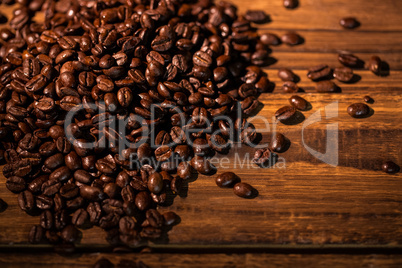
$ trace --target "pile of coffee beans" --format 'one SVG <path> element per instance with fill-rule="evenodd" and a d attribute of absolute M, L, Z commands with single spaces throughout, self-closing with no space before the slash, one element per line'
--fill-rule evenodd
<path fill-rule="evenodd" d="M 234 141 L 252 145 L 256 138 L 255 127 L 245 119 L 260 109 L 259 94 L 272 91 L 272 84 L 260 67 L 269 62 L 268 45 L 280 38 L 260 37 L 251 23 L 265 23 L 271 19 L 264 11 L 254 10 L 238 16 L 236 7 L 227 2 L 214 3 L 208 0 L 188 2 L 164 0 L 158 1 L 94 1 L 89 0 L 65 1 L 21 0 L 10 19 L 9 28 L 1 29 L 0 104 L 0 131 L 2 160 L 6 162 L 3 171 L 8 189 L 18 195 L 18 205 L 28 214 L 41 216 L 39 224 L 32 227 L 28 237 L 31 243 L 48 242 L 70 246 L 81 239 L 81 229 L 99 226 L 108 232 L 108 240 L 113 244 L 137 245 L 149 239 L 158 239 L 180 219 L 174 212 L 159 213 L 156 207 L 167 205 L 175 195 L 180 194 L 182 185 L 197 172 L 212 175 L 216 170 L 207 158 L 217 153 L 226 153 Z M 249 184 L 239 183 L 232 186 L 236 194 L 242 197 L 251 197 L 257 192 Z M 298 34 L 290 33 L 281 40 L 292 45 L 300 42 Z M 35 22 L 34 15 L 44 10 L 44 22 Z M 263 151 L 257 163 L 266 161 L 267 153 Z"/>

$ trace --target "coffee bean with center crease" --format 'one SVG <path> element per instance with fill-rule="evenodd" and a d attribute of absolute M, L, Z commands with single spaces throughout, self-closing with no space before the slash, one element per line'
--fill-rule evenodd
<path fill-rule="evenodd" d="M 29 213 L 33 211 L 35 207 L 35 199 L 33 195 L 30 191 L 22 191 L 18 196 L 18 203 L 21 209 Z"/>
<path fill-rule="evenodd" d="M 299 91 L 299 88 L 297 84 L 291 81 L 287 81 L 283 83 L 282 90 L 286 93 L 294 93 Z"/>
<path fill-rule="evenodd" d="M 369 106 L 363 103 L 353 103 L 355 104 L 351 104 L 347 109 L 348 114 L 353 117 L 356 118 L 362 118 L 366 117 L 370 114 L 370 110 Z"/>
<path fill-rule="evenodd" d="M 40 216 L 40 224 L 42 228 L 47 229 L 51 229 L 53 226 L 54 218 L 53 220 L 53 215 L 50 210 L 46 210 L 42 212 Z"/>
<path fill-rule="evenodd" d="M 359 58 L 354 55 L 350 53 L 344 52 L 343 52 L 339 54 L 338 57 L 339 62 L 348 67 L 356 68 L 360 68 L 363 67 L 363 63 Z"/>
<path fill-rule="evenodd" d="M 26 183 L 24 179 L 20 177 L 16 176 L 12 176 L 8 178 L 7 177 L 6 185 L 7 189 L 15 193 L 18 193 L 24 191 L 26 188 Z"/>
<path fill-rule="evenodd" d="M 329 65 L 322 64 L 317 66 L 316 66 L 309 69 L 307 75 L 307 77 L 315 81 L 328 78 L 330 77 L 332 73 L 332 69 L 327 66 Z"/>
<path fill-rule="evenodd" d="M 43 242 L 44 238 L 45 231 L 44 230 L 40 225 L 33 225 L 31 229 L 28 236 L 28 239 L 31 244 L 37 244 Z"/>
<path fill-rule="evenodd" d="M 296 111 L 296 109 L 292 106 L 285 106 L 283 107 L 282 107 L 275 112 L 275 117 L 277 120 L 284 121 L 290 120 L 295 115 Z"/>
<path fill-rule="evenodd" d="M 257 194 L 257 190 L 249 184 L 247 183 L 240 182 L 236 184 L 235 184 L 233 188 L 234 193 L 238 196 L 244 198 L 252 198 L 256 196 Z"/>
<path fill-rule="evenodd" d="M 335 78 L 339 81 L 347 83 L 348 82 L 352 81 L 352 80 L 354 76 L 353 71 L 351 68 L 345 67 L 337 67 L 336 69 L 335 67 L 333 74 L 334 78 Z"/>
<path fill-rule="evenodd" d="M 253 162 L 259 166 L 265 168 L 265 167 L 269 167 L 273 165 L 277 159 L 277 155 L 270 150 L 272 149 L 266 148 L 262 149 L 258 149 L 255 153 L 253 157 Z"/>

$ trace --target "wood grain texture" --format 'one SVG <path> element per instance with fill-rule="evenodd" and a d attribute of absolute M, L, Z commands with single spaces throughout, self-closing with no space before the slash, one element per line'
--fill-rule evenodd
<path fill-rule="evenodd" d="M 247 9 L 263 9 L 272 16 L 273 23 L 260 26 L 262 32 L 273 32 L 279 35 L 294 28 L 306 39 L 303 45 L 292 47 L 282 45 L 272 48 L 272 56 L 279 61 L 266 68 L 267 75 L 276 85 L 274 92 L 263 94 L 261 98 L 264 107 L 253 122 L 263 135 L 262 143 L 269 141 L 269 135 L 275 128 L 286 135 L 292 142 L 290 149 L 281 156 L 286 164 L 267 169 L 260 169 L 242 157 L 252 157 L 254 148 L 234 148 L 228 156 L 217 155 L 221 165 L 218 174 L 225 171 L 235 171 L 242 179 L 259 189 L 259 196 L 252 200 L 239 199 L 229 190 L 220 189 L 215 185 L 214 177 L 200 176 L 185 187 L 185 193 L 180 197 L 176 197 L 172 206 L 160 210 L 173 210 L 181 216 L 181 223 L 170 230 L 168 240 L 149 244 L 156 247 L 163 245 L 170 248 L 213 245 L 242 247 L 276 245 L 322 245 L 326 244 L 349 245 L 382 245 L 393 246 L 402 245 L 402 174 L 388 175 L 379 171 L 382 160 L 392 160 L 402 165 L 402 49 L 400 45 L 402 41 L 402 1 L 301 0 L 299 9 L 289 11 L 282 7 L 282 0 L 268 1 L 261 0 L 247 1 L 233 0 L 242 13 Z M 162 260 L 167 264 L 179 264 L 185 267 L 201 261 L 211 265 L 213 258 L 218 257 L 217 266 L 236 266 L 259 267 L 261 263 L 278 263 L 289 258 L 289 264 L 335 264 L 329 267 L 339 266 L 349 261 L 353 264 L 396 266 L 401 263 L 400 256 L 340 256 L 335 255 L 292 256 L 247 254 L 243 255 L 198 255 L 180 259 L 175 255 L 146 255 L 150 265 L 155 265 Z M 390 76 L 379 77 L 366 70 L 356 70 L 361 80 L 355 84 L 339 84 L 343 91 L 339 94 L 315 94 L 315 83 L 306 78 L 306 69 L 321 63 L 326 63 L 333 67 L 339 66 L 336 52 L 347 49 L 366 61 L 374 53 L 388 62 L 391 68 Z M 277 109 L 288 104 L 289 94 L 281 94 L 281 82 L 277 77 L 277 70 L 281 67 L 293 68 L 301 79 L 299 85 L 306 91 L 300 94 L 312 104 L 312 110 L 303 113 L 306 119 L 299 124 L 289 126 L 274 122 L 271 118 Z M 31 225 L 39 223 L 38 217 L 27 217 L 18 207 L 16 196 L 5 188 L 5 178 L 0 176 L 0 197 L 8 203 L 8 209 L 0 215 L 0 246 L 18 245 L 27 246 L 27 235 Z M 323 154 L 326 149 L 327 128 L 328 124 L 338 124 L 339 166 L 333 167 L 319 160 L 306 150 L 305 144 Z M 375 113 L 367 119 L 354 119 L 347 115 L 346 108 L 352 103 L 361 101 L 368 93 L 376 101 L 371 106 Z M 98 228 L 83 231 L 82 247 L 107 246 L 104 232 Z M 87 266 L 95 260 L 98 256 L 86 255 L 71 259 L 60 259 L 55 255 L 48 255 L 51 264 L 59 266 L 77 265 L 79 259 Z M 342 30 L 338 23 L 339 17 L 354 15 L 363 23 L 361 27 L 352 31 Z M 0 255 L 0 266 L 24 265 L 25 260 L 13 255 Z M 303 123 L 315 113 L 319 113 L 324 119 L 304 128 Z M 32 262 L 32 267 L 40 266 L 45 260 L 26 255 Z M 335 116 L 326 120 L 325 107 L 336 102 L 337 110 L 333 107 L 328 111 Z M 115 263 L 121 257 L 110 256 Z M 234 161 L 237 153 L 241 162 Z M 11 13 L 11 7 L 2 12 Z M 268 121 L 269 125 L 264 124 L 261 118 Z"/>
<path fill-rule="evenodd" d="M 4 268 L 21 267 L 28 266 L 32 268 L 37 268 L 47 266 L 52 266 L 61 268 L 78 267 L 92 267 L 95 262 L 102 258 L 106 258 L 115 265 L 125 262 L 126 263 L 141 261 L 150 267 L 193 267 L 197 268 L 210 267 L 248 267 L 252 268 L 265 267 L 290 267 L 294 268 L 303 267 L 354 267 L 358 268 L 363 267 L 400 267 L 402 264 L 402 256 L 398 255 L 383 255 L 379 254 L 361 255 L 310 254 L 312 255 L 304 254 L 89 254 L 66 256 L 68 257 L 55 254 L 27 254 L 23 256 L 19 254 L 0 254 L 0 265 Z"/>

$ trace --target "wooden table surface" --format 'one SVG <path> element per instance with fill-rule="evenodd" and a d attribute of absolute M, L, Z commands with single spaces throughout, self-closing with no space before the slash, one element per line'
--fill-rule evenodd
<path fill-rule="evenodd" d="M 295 30 L 306 39 L 304 44 L 292 47 L 282 45 L 272 48 L 271 56 L 278 61 L 266 68 L 270 80 L 277 84 L 274 92 L 261 95 L 264 108 L 257 114 L 268 120 L 270 128 L 266 130 L 260 118 L 254 123 L 263 135 L 263 142 L 269 140 L 269 135 L 274 127 L 288 137 L 292 143 L 288 151 L 280 155 L 286 165 L 261 170 L 248 162 L 241 163 L 233 161 L 236 153 L 242 158 L 253 154 L 254 148 L 235 149 L 225 157 L 232 160 L 218 169 L 218 174 L 227 171 L 235 171 L 242 179 L 258 188 L 259 196 L 252 200 L 240 199 L 229 190 L 220 189 L 215 185 L 214 177 L 200 176 L 186 187 L 186 194 L 175 198 L 172 206 L 159 209 L 163 211 L 172 210 L 180 214 L 181 222 L 170 231 L 166 240 L 148 245 L 158 253 L 150 254 L 133 253 L 120 255 L 94 252 L 109 250 L 104 233 L 99 227 L 83 231 L 83 237 L 78 246 L 79 254 L 74 257 L 54 254 L 48 245 L 33 246 L 27 243 L 27 235 L 31 226 L 38 223 L 38 217 L 27 216 L 18 208 L 17 197 L 6 189 L 4 176 L 0 176 L 0 197 L 8 203 L 8 208 L 0 214 L 0 267 L 22 266 L 28 264 L 33 267 L 51 264 L 59 267 L 84 266 L 91 265 L 101 256 L 106 256 L 116 264 L 122 259 L 140 259 L 151 266 L 208 267 L 263 267 L 279 265 L 296 267 L 317 266 L 400 267 L 402 263 L 401 251 L 402 247 L 402 173 L 391 175 L 381 172 L 380 167 L 383 160 L 392 160 L 402 166 L 402 1 L 388 0 L 353 1 L 343 0 L 299 0 L 299 8 L 287 11 L 282 5 L 282 0 L 233 0 L 241 13 L 248 9 L 262 9 L 271 15 L 272 23 L 258 26 L 261 33 L 270 32 L 280 35 L 290 30 Z M 389 76 L 379 77 L 366 70 L 357 70 L 360 81 L 354 84 L 336 83 L 343 89 L 341 94 L 315 94 L 315 84 L 306 77 L 306 69 L 322 63 L 338 67 L 337 52 L 343 50 L 352 52 L 365 61 L 377 54 L 390 65 Z M 281 67 L 291 68 L 302 78 L 299 84 L 306 92 L 300 94 L 312 104 L 312 110 L 303 113 L 306 119 L 298 125 L 273 124 L 272 116 L 278 108 L 288 103 L 289 95 L 281 93 L 277 70 Z M 307 151 L 304 144 L 321 153 L 325 153 L 328 125 L 338 127 L 339 154 L 338 163 L 335 167 L 322 162 Z M 365 95 L 370 95 L 375 101 L 371 106 L 375 113 L 367 119 L 353 119 L 346 112 L 347 105 L 361 101 Z M 355 15 L 362 25 L 354 30 L 344 30 L 339 25 L 339 18 Z M 315 113 L 322 116 L 322 120 L 304 128 L 304 123 Z M 3 12 L 11 14 L 11 8 L 1 6 Z M 333 117 L 326 118 L 325 111 Z"/>

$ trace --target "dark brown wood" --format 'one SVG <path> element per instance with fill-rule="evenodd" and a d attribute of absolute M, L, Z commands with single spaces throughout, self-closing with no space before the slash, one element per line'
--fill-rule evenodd
<path fill-rule="evenodd" d="M 127 263 L 132 262 L 140 261 L 152 268 L 155 267 L 224 267 L 259 267 L 263 268 L 270 267 L 339 267 L 400 267 L 402 264 L 402 255 L 383 255 L 379 254 L 363 255 L 309 254 L 154 254 L 133 254 L 87 254 L 67 256 L 52 254 L 26 254 L 22 256 L 19 254 L 0 254 L 0 264 L 2 268 L 21 267 L 40 268 L 47 266 L 63 268 L 76 267 L 92 267 L 100 258 L 106 258 L 116 266 L 123 261 Z"/>
<path fill-rule="evenodd" d="M 222 165 L 217 172 L 234 171 L 245 181 L 259 189 L 259 196 L 252 200 L 242 199 L 234 195 L 230 189 L 220 189 L 215 185 L 214 178 L 200 175 L 197 179 L 185 185 L 185 193 L 175 198 L 172 207 L 160 208 L 161 211 L 173 210 L 181 216 L 181 223 L 168 232 L 168 239 L 149 245 L 171 249 L 188 247 L 207 248 L 212 245 L 222 247 L 235 246 L 247 250 L 253 247 L 267 248 L 284 244 L 295 246 L 332 244 L 351 247 L 356 246 L 385 245 L 390 247 L 402 244 L 402 174 L 389 175 L 381 172 L 380 165 L 383 160 L 392 160 L 402 165 L 402 15 L 402 2 L 390 0 L 358 1 L 336 0 L 321 1 L 317 0 L 301 1 L 298 9 L 290 11 L 282 7 L 282 1 L 253 0 L 249 1 L 233 0 L 242 13 L 247 9 L 262 9 L 271 15 L 273 22 L 260 27 L 262 32 L 273 32 L 280 35 L 294 28 L 306 39 L 303 45 L 292 47 L 284 45 L 272 48 L 271 56 L 279 60 L 265 69 L 269 77 L 276 85 L 274 92 L 263 94 L 261 100 L 264 106 L 253 123 L 263 135 L 262 143 L 269 141 L 271 132 L 276 128 L 292 141 L 290 149 L 281 156 L 283 161 L 273 168 L 262 169 L 249 162 L 255 149 L 249 148 L 233 149 L 228 156 L 217 155 Z M 157 267 L 161 260 L 168 266 L 194 266 L 198 263 L 211 264 L 218 266 L 231 265 L 263 267 L 267 264 L 280 264 L 284 262 L 286 266 L 323 266 L 334 267 L 346 264 L 399 267 L 401 263 L 401 256 L 369 255 L 282 255 L 260 254 L 230 255 L 187 255 L 183 257 L 173 254 L 156 255 L 128 255 Z M 340 66 L 336 52 L 347 49 L 366 61 L 373 55 L 377 55 L 389 63 L 391 70 L 388 77 L 379 77 L 366 70 L 356 70 L 361 80 L 354 84 L 336 83 L 343 89 L 341 94 L 320 94 L 315 92 L 315 83 L 306 78 L 306 69 L 324 62 L 334 68 Z M 26 216 L 18 207 L 16 196 L 6 189 L 4 176 L 0 176 L 0 197 L 8 203 L 8 209 L 0 215 L 0 246 L 5 248 L 11 245 L 37 248 L 27 244 L 27 235 L 31 225 L 38 223 L 39 218 Z M 301 79 L 299 86 L 306 92 L 298 93 L 311 103 L 312 109 L 304 113 L 305 120 L 296 125 L 284 125 L 273 120 L 274 111 L 287 104 L 290 94 L 281 94 L 281 83 L 276 74 L 279 67 L 292 68 Z M 73 258 L 64 258 L 52 254 L 43 256 L 3 254 L 0 258 L 0 267 L 22 266 L 29 263 L 34 267 L 46 264 L 63 267 L 74 265 L 81 261 L 86 265 L 94 263 L 100 256 L 86 254 Z M 331 124 L 338 124 L 339 163 L 336 167 L 323 163 L 306 150 L 305 144 L 324 154 L 326 147 L 327 127 Z M 368 93 L 376 102 L 370 106 L 375 113 L 367 119 L 353 119 L 346 112 L 347 106 L 355 102 L 361 102 Z M 107 246 L 104 232 L 97 227 L 84 231 L 80 246 L 86 248 Z M 354 31 L 343 30 L 338 24 L 339 18 L 352 15 L 357 17 L 363 25 Z M 320 115 L 323 119 L 304 128 L 306 122 L 313 114 Z M 116 263 L 125 256 L 106 255 Z M 8 7 L 2 11 L 10 15 L 12 9 Z M 236 153 L 241 160 L 235 161 Z"/>

